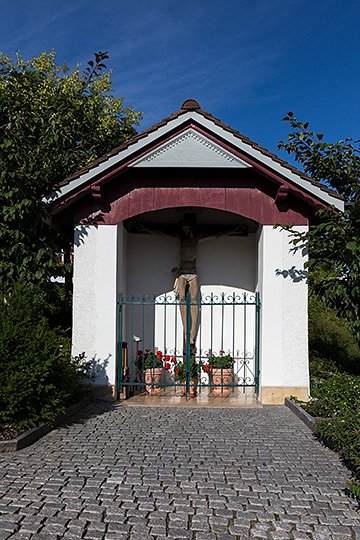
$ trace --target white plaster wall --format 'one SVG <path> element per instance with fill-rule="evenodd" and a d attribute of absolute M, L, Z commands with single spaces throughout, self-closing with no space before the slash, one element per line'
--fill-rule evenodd
<path fill-rule="evenodd" d="M 75 227 L 74 256 L 74 294 L 73 321 L 73 355 L 79 354 L 84 351 L 88 359 L 93 359 L 96 372 L 96 384 L 103 385 L 115 385 L 117 333 L 117 281 L 121 275 L 121 265 L 118 265 L 118 248 L 122 252 L 124 243 L 122 226 L 114 225 L 91 226 L 79 226 Z"/>
<path fill-rule="evenodd" d="M 258 289 L 260 293 L 261 305 L 260 378 L 260 386 L 273 387 L 285 386 L 308 387 L 309 383 L 308 364 L 307 293 L 307 271 L 303 269 L 307 258 L 307 249 L 303 246 L 296 250 L 289 242 L 290 236 L 288 232 L 268 226 L 263 226 L 259 234 L 258 247 Z M 303 226 L 299 226 L 295 229 L 301 232 L 308 229 Z"/>
<path fill-rule="evenodd" d="M 97 226 L 76 226 L 74 233 L 74 252 L 73 275 L 73 325 L 72 348 L 72 354 L 75 355 L 85 352 L 88 359 L 94 357 L 96 349 L 96 296 L 94 292 L 96 289 L 96 272 L 93 271 L 97 255 Z"/>
<path fill-rule="evenodd" d="M 247 237 L 225 237 L 201 242 L 198 247 L 197 264 L 200 285 L 221 285 L 240 288 L 249 291 L 255 292 L 256 262 L 256 236 L 252 234 Z M 145 234 L 128 234 L 127 261 L 127 294 L 135 293 L 140 295 L 144 292 L 159 294 L 172 289 L 175 275 L 171 273 L 171 269 L 178 266 L 180 243 L 178 239 Z"/>

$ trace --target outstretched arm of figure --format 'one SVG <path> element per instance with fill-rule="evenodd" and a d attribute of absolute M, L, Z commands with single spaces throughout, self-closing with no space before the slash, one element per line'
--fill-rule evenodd
<path fill-rule="evenodd" d="M 243 228 L 240 224 L 239 226 L 234 229 L 232 229 L 225 231 L 220 232 L 216 234 L 202 237 L 199 238 L 198 242 L 200 243 L 205 241 L 214 239 L 226 236 L 240 232 L 242 232 Z"/>
<path fill-rule="evenodd" d="M 180 237 L 178 236 L 180 235 L 166 233 L 160 230 L 147 227 L 143 226 L 143 225 L 139 223 L 134 226 L 134 227 L 137 232 L 145 232 L 163 237 L 176 238 Z"/>

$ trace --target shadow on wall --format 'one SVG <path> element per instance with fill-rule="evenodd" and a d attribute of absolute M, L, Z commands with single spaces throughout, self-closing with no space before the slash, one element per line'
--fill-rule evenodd
<path fill-rule="evenodd" d="M 110 353 L 107 358 L 101 360 L 96 358 L 96 353 L 93 358 L 93 364 L 92 373 L 96 385 L 102 385 L 106 386 L 109 385 L 109 379 L 107 375 L 107 368 L 109 364 L 110 359 L 112 355 Z"/>
<path fill-rule="evenodd" d="M 306 257 L 308 254 L 308 244 L 304 242 L 305 243 L 303 243 L 297 245 L 293 245 L 292 249 L 291 247 L 289 251 L 289 252 L 295 254 L 300 251 L 301 251 L 301 253 L 302 257 Z"/>
<path fill-rule="evenodd" d="M 74 235 L 74 244 L 77 248 L 78 247 L 85 242 L 85 237 L 89 236 L 88 235 L 87 227 L 82 225 L 82 226 L 75 228 Z"/>
<path fill-rule="evenodd" d="M 277 269 L 275 271 L 276 276 L 283 276 L 284 279 L 289 278 L 294 282 L 294 283 L 304 281 L 307 283 L 308 279 L 308 271 L 304 270 L 299 270 L 294 266 L 291 267 L 291 268 L 287 270 L 283 270 Z"/>
<path fill-rule="evenodd" d="M 85 242 L 85 237 L 89 236 L 88 235 L 88 227 L 89 225 L 93 225 L 97 227 L 100 223 L 104 221 L 102 215 L 98 215 L 93 219 L 89 218 L 86 225 L 82 225 L 78 226 L 75 229 L 74 240 L 74 245 L 78 247 Z"/>

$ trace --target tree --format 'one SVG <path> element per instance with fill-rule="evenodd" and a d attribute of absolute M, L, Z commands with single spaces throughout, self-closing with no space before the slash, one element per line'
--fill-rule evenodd
<path fill-rule="evenodd" d="M 61 271 L 53 254 L 67 243 L 45 223 L 46 209 L 41 202 L 41 196 L 62 180 L 136 134 L 134 126 L 139 124 L 142 114 L 125 105 L 122 98 L 115 98 L 111 84 L 111 71 L 107 71 L 104 62 L 108 58 L 107 53 L 98 52 L 82 72 L 79 65 L 71 72 L 65 64 L 60 65 L 56 63 L 56 55 L 54 51 L 24 61 L 19 53 L 15 61 L 0 51 L 0 283 L 5 289 L 18 279 L 37 283 Z"/>
<path fill-rule="evenodd" d="M 345 209 L 342 213 L 334 208 L 318 211 L 316 223 L 311 226 L 308 234 L 299 234 L 293 231 L 293 243 L 297 244 L 305 240 L 309 242 L 309 259 L 308 266 L 312 270 L 310 283 L 312 291 L 331 306 L 335 308 L 340 316 L 348 319 L 351 322 L 355 336 L 360 340 L 360 182 L 360 141 L 349 138 L 333 144 L 322 142 L 323 136 L 308 129 L 308 123 L 299 123 L 293 113 L 289 112 L 284 120 L 289 122 L 292 131 L 289 135 L 287 142 L 279 141 L 278 148 L 294 154 L 295 158 L 302 166 L 305 172 L 319 183 L 325 183 L 347 199 Z"/>

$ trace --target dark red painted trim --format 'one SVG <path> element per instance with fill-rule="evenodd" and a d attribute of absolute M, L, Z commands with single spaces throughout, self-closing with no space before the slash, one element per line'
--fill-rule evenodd
<path fill-rule="evenodd" d="M 94 204 L 90 198 L 76 206 L 75 217 L 75 222 L 83 224 L 103 224 L 113 225 L 125 220 L 147 212 L 154 212 L 168 208 L 177 208 L 193 206 L 216 209 L 246 217 L 263 225 L 272 225 L 276 223 L 287 225 L 308 225 L 308 205 L 290 196 L 288 204 L 284 205 L 276 204 L 272 195 L 250 186 L 244 187 L 224 187 L 198 186 L 186 187 L 182 186 L 156 187 L 149 185 L 129 189 L 113 198 L 112 202 L 108 201 L 104 209 L 99 205 Z"/>
<path fill-rule="evenodd" d="M 285 200 L 287 197 L 289 193 L 289 188 L 286 186 L 280 186 L 278 189 L 275 199 L 275 202 L 278 204 L 282 204 Z"/>

